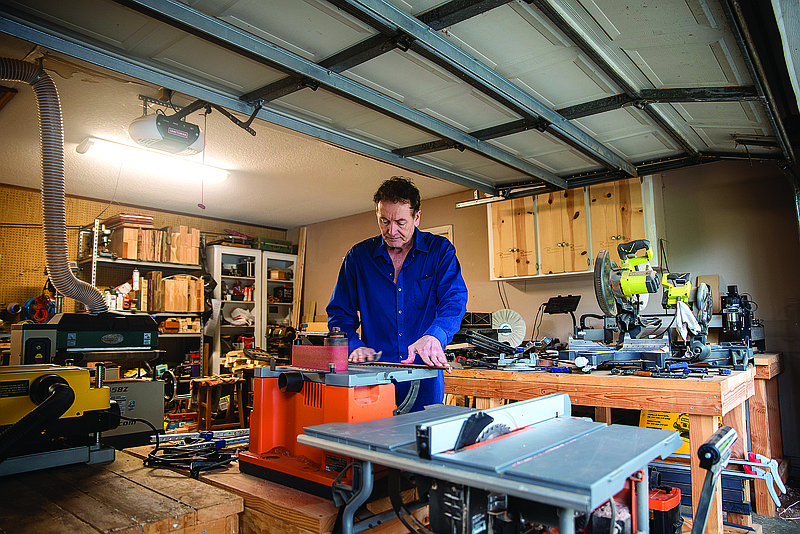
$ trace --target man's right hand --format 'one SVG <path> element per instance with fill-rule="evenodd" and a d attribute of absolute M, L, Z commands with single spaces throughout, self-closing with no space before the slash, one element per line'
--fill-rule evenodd
<path fill-rule="evenodd" d="M 376 351 L 370 348 L 366 347 L 359 347 L 350 353 L 347 361 L 354 363 L 361 363 L 367 361 L 372 361 L 376 359 Z"/>

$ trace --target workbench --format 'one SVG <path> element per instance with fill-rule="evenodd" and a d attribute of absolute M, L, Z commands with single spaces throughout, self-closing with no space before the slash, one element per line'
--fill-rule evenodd
<path fill-rule="evenodd" d="M 733 427 L 740 436 L 734 447 L 733 457 L 743 457 L 746 447 L 745 401 L 755 394 L 755 368 L 744 371 L 734 371 L 729 376 L 709 376 L 705 378 L 661 379 L 646 377 L 613 375 L 608 371 L 594 371 L 590 374 L 576 373 L 559 373 L 466 369 L 457 369 L 445 374 L 445 393 L 500 399 L 524 400 L 554 393 L 568 393 L 572 405 L 596 406 L 597 420 L 610 422 L 610 409 L 617 408 L 688 413 L 690 425 L 690 449 L 694 451 L 717 430 L 717 416 L 722 416 L 724 424 Z M 721 491 L 716 491 L 713 500 L 706 532 L 710 534 L 721 534 L 723 530 Z M 699 467 L 699 461 L 693 452 L 691 461 L 692 496 L 693 510 L 697 508 L 706 471 Z M 747 526 L 752 524 L 751 517 L 728 513 L 728 521 Z"/>
<path fill-rule="evenodd" d="M 785 482 L 788 475 L 788 462 L 783 461 L 781 427 L 777 377 L 783 370 L 782 354 L 778 353 L 755 354 L 755 394 L 749 401 L 749 413 L 751 433 L 751 451 L 772 459 L 776 459 L 779 463 L 779 473 Z M 756 513 L 768 516 L 775 516 L 776 508 L 766 488 L 764 480 L 755 480 L 754 485 L 754 508 Z"/>
<path fill-rule="evenodd" d="M 115 460 L 107 464 L 80 464 L 7 476 L 0 478 L 0 533 L 95 534 L 99 533 L 184 534 L 234 534 L 238 532 L 239 513 L 243 511 L 243 499 L 239 496 L 168 470 L 144 467 L 141 459 L 122 451 L 117 451 Z"/>

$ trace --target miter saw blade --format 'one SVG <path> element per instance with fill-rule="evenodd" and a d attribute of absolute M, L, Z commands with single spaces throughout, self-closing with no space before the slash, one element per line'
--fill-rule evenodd
<path fill-rule="evenodd" d="M 512 347 L 517 347 L 521 344 L 525 337 L 526 331 L 526 325 L 524 320 L 519 313 L 509 309 L 502 309 L 492 313 L 492 329 L 510 329 L 510 333 L 498 332 L 498 341 L 507 343 Z"/>
<path fill-rule="evenodd" d="M 601 309 L 605 315 L 611 317 L 616 316 L 618 311 L 616 300 L 612 286 L 612 272 L 618 269 L 607 250 L 600 250 L 595 261 L 594 274 L 594 286 L 596 299 Z"/>
<path fill-rule="evenodd" d="M 713 296 L 709 285 L 705 283 L 700 283 L 697 288 L 695 300 L 694 304 L 695 312 L 698 322 L 702 325 L 708 325 L 711 319 L 713 311 Z"/>

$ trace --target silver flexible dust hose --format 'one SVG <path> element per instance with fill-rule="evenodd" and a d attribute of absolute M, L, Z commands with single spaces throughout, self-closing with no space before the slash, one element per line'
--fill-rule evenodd
<path fill-rule="evenodd" d="M 0 58 L 0 79 L 27 83 L 31 85 L 36 95 L 39 117 L 42 159 L 42 173 L 41 198 L 47 271 L 54 286 L 58 292 L 85 304 L 90 314 L 95 315 L 109 311 L 104 298 L 95 287 L 76 278 L 69 268 L 69 262 L 66 232 L 64 169 L 62 117 L 58 93 L 54 83 L 47 73 L 39 66 L 23 61 L 7 58 Z"/>

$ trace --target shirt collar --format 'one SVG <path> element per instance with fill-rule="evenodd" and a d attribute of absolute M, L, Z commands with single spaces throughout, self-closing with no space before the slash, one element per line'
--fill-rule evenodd
<path fill-rule="evenodd" d="M 428 252 L 428 244 L 422 239 L 421 232 L 418 228 L 415 228 L 414 237 L 414 243 L 411 251 L 409 252 L 413 255 L 415 251 Z M 384 255 L 388 257 L 388 252 L 387 247 L 382 235 L 377 236 L 378 242 L 378 246 L 376 246 L 373 252 L 373 257 L 376 257 Z"/>

